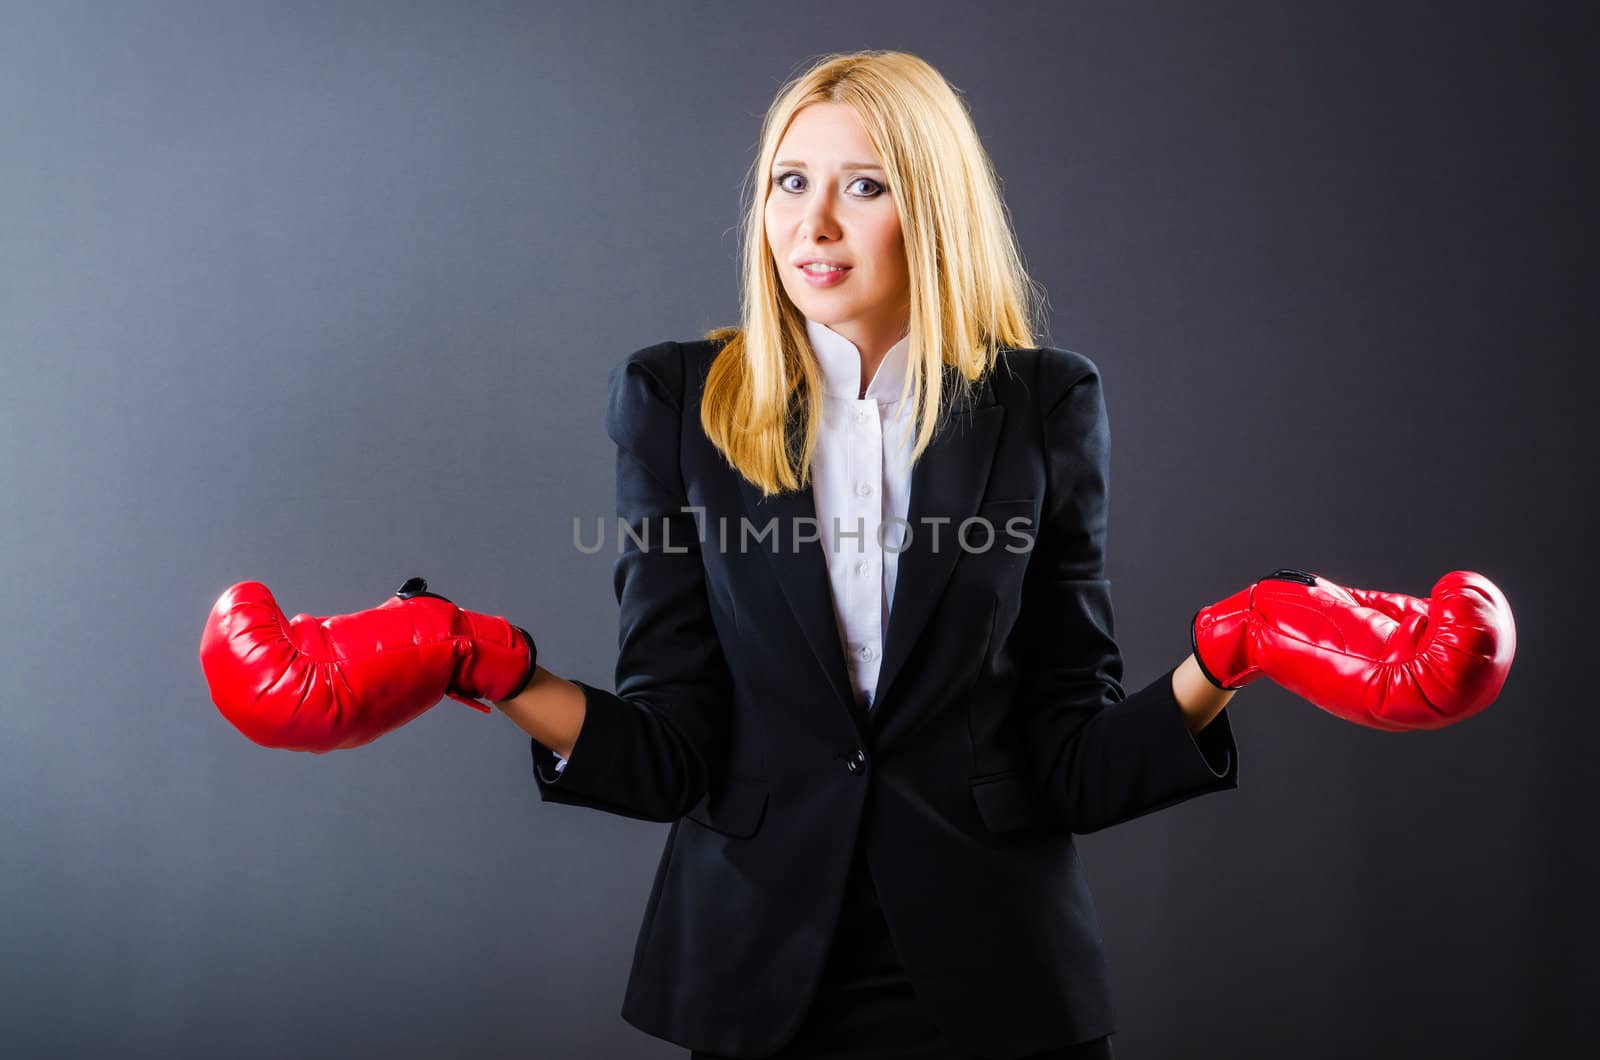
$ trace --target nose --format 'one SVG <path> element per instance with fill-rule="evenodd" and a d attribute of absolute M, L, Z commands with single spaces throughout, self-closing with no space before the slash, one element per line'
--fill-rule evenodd
<path fill-rule="evenodd" d="M 825 191 L 810 196 L 805 207 L 797 235 L 806 240 L 838 239 L 838 234 L 833 213 L 833 204 L 829 195 Z"/>

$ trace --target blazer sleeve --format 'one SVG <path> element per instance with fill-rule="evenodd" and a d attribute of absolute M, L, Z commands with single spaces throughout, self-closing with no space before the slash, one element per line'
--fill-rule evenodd
<path fill-rule="evenodd" d="M 1123 659 L 1115 639 L 1110 584 L 1103 570 L 1108 517 L 1110 434 L 1098 369 L 1088 357 L 1068 351 L 1045 348 L 1041 355 L 1036 397 L 1041 401 L 1047 480 L 1040 527 L 1025 582 L 1020 619 L 1025 635 L 1016 708 L 1021 710 L 1032 778 L 1058 817 L 1073 833 L 1090 833 L 1210 792 L 1237 787 L 1237 752 L 1226 708 L 1196 735 L 1190 733 L 1171 687 L 1172 669 L 1130 696 L 1122 687 Z"/>
<path fill-rule="evenodd" d="M 622 550 L 614 566 L 613 585 L 620 608 L 619 651 L 615 669 L 615 693 L 575 680 L 585 696 L 587 714 L 566 765 L 536 740 L 530 740 L 535 781 L 541 800 L 583 806 L 650 821 L 674 821 L 695 805 L 709 788 L 714 766 L 722 761 L 733 685 L 708 605 L 698 523 L 688 505 L 679 456 L 683 426 L 684 360 L 679 344 L 666 343 L 636 352 L 611 371 L 606 430 L 616 444 L 616 527 Z"/>

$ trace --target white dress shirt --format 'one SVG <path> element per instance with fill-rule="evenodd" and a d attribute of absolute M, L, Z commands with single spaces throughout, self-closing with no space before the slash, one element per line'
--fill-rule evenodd
<path fill-rule="evenodd" d="M 906 377 L 909 338 L 902 338 L 888 352 L 862 393 L 860 352 L 852 342 L 826 326 L 807 320 L 807 332 L 825 377 L 821 431 L 811 465 L 813 495 L 827 561 L 836 618 L 858 704 L 871 709 L 895 586 L 898 552 L 905 542 L 910 482 L 911 400 L 900 401 L 900 390 Z"/>
<path fill-rule="evenodd" d="M 904 337 L 889 349 L 864 391 L 860 385 L 862 363 L 859 349 L 849 340 L 825 325 L 806 319 L 807 335 L 824 377 L 820 431 L 810 467 L 815 507 L 830 579 L 836 621 L 858 704 L 870 710 L 872 706 L 896 579 L 898 552 L 905 540 L 909 495 L 913 400 L 899 398 L 907 372 L 909 337 Z M 564 768 L 567 760 L 557 756 L 557 771 Z"/>

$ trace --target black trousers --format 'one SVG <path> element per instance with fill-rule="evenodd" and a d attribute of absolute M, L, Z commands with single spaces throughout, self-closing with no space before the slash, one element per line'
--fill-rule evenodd
<path fill-rule="evenodd" d="M 796 1037 L 769 1060 L 972 1060 L 969 1054 L 957 1051 L 939 1031 L 923 1001 L 915 993 L 895 952 L 866 859 L 858 846 L 839 924 L 816 997 Z M 1032 1055 L 1026 1060 L 1113 1060 L 1109 1036 Z M 689 1060 L 735 1060 L 694 1049 Z"/>

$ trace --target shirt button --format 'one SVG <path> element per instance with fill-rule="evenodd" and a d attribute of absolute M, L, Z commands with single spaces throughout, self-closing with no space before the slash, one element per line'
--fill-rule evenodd
<path fill-rule="evenodd" d="M 861 481 L 856 484 L 855 491 L 859 496 L 865 497 L 871 494 L 872 490 L 871 484 L 865 481 Z"/>
<path fill-rule="evenodd" d="M 871 563 L 863 561 L 856 564 L 856 573 L 860 576 L 866 577 L 871 571 Z"/>
<path fill-rule="evenodd" d="M 870 662 L 874 656 L 874 649 L 869 645 L 863 645 L 859 650 L 857 654 L 859 659 L 864 662 Z"/>
<path fill-rule="evenodd" d="M 858 423 L 865 424 L 868 420 L 868 410 L 863 408 L 855 410 L 855 418 Z"/>

